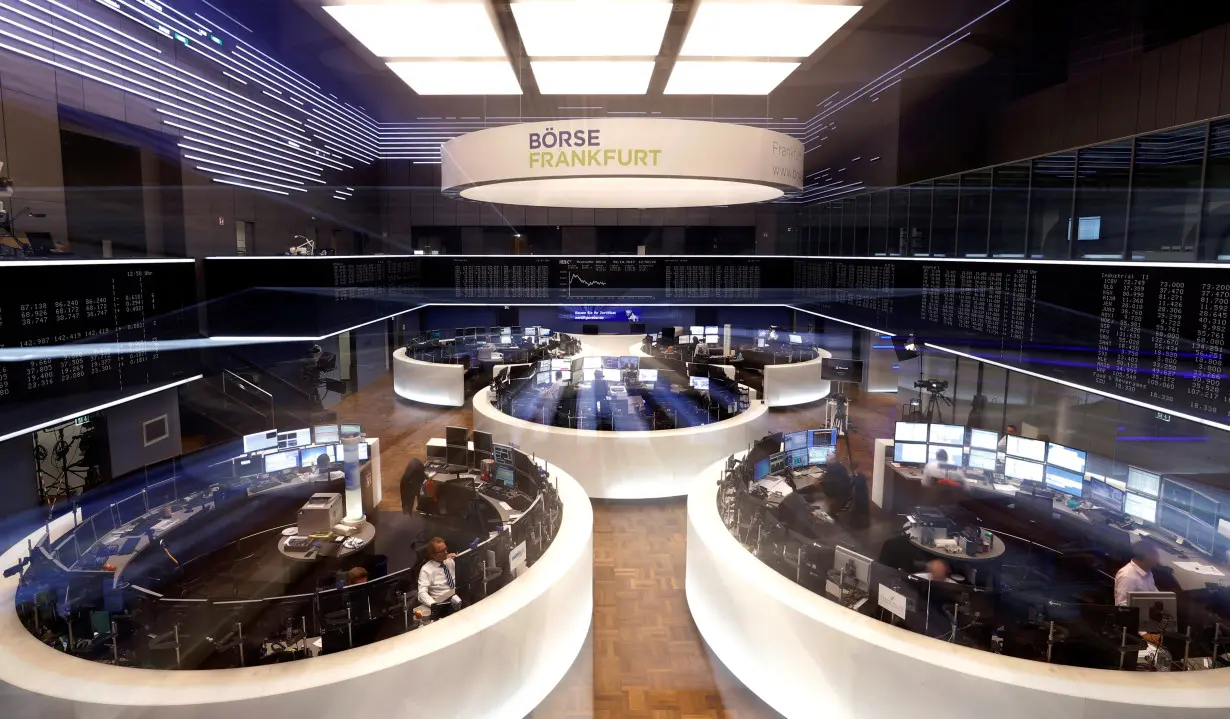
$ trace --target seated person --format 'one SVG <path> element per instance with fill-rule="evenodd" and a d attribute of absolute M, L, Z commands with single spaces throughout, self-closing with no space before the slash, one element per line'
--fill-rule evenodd
<path fill-rule="evenodd" d="M 603 374 L 603 371 L 599 369 L 594 371 L 594 379 L 592 385 L 594 397 L 600 411 L 605 408 L 609 392 L 609 385 Z"/>
<path fill-rule="evenodd" d="M 936 582 L 957 583 L 957 579 L 952 574 L 949 564 L 943 559 L 935 558 L 930 560 L 926 564 L 926 571 L 913 573 L 913 576 Z"/>
<path fill-rule="evenodd" d="M 1114 597 L 1116 606 L 1128 606 L 1130 602 L 1130 594 L 1136 592 L 1154 592 L 1158 591 L 1152 570 L 1159 564 L 1159 557 L 1155 547 L 1145 542 L 1138 542 L 1132 549 L 1132 559 L 1116 572 L 1114 583 Z"/>
<path fill-rule="evenodd" d="M 818 538 L 816 527 L 816 521 L 812 514 L 812 508 L 808 503 L 805 497 L 798 492 L 792 492 L 784 497 L 777 508 L 777 516 L 779 521 L 791 530 L 810 538 Z"/>
<path fill-rule="evenodd" d="M 433 616 L 440 617 L 447 616 L 460 606 L 461 600 L 455 593 L 456 587 L 454 554 L 449 552 L 445 541 L 439 537 L 433 537 L 427 546 L 428 558 L 420 570 L 418 581 L 418 600 L 422 604 L 430 607 Z"/>
<path fill-rule="evenodd" d="M 368 572 L 362 567 L 357 566 L 350 569 L 346 574 L 346 586 L 352 586 L 365 583 L 368 581 Z"/>
<path fill-rule="evenodd" d="M 935 452 L 935 459 L 923 467 L 921 484 L 926 487 L 932 487 L 938 482 L 942 484 L 960 486 L 963 475 L 959 468 L 951 467 L 946 450 L 940 449 Z"/>

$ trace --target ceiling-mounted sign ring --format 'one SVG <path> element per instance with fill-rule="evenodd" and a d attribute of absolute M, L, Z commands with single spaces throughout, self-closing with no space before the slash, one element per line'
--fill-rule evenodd
<path fill-rule="evenodd" d="M 728 205 L 772 200 L 803 189 L 803 145 L 788 135 L 756 127 L 717 122 L 645 118 L 593 118 L 502 126 L 472 133 L 447 141 L 442 150 L 442 190 L 447 194 L 473 200 L 517 205 L 582 208 L 654 208 Z"/>

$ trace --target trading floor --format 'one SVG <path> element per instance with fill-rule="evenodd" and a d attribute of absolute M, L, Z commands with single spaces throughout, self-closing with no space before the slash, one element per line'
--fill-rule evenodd
<path fill-rule="evenodd" d="M 594 501 L 594 615 L 590 640 L 567 675 L 533 715 L 534 719 L 627 717 L 664 715 L 691 717 L 771 718 L 779 715 L 737 681 L 707 649 L 694 624 L 684 596 L 686 498 L 639 501 Z M 454 409 L 436 408 L 400 401 L 391 391 L 392 378 L 382 379 L 346 398 L 336 411 L 361 423 L 371 435 L 381 437 L 385 484 L 382 508 L 400 507 L 397 481 L 401 468 L 414 456 L 423 456 L 428 439 L 442 435 L 447 425 L 471 427 L 473 415 L 470 405 Z M 870 473 L 873 436 L 890 436 L 897 412 L 892 396 L 849 391 L 854 432 L 848 445 L 856 467 Z M 824 403 L 774 410 L 768 416 L 770 432 L 822 425 Z M 843 460 L 847 458 L 845 441 L 838 446 Z"/>

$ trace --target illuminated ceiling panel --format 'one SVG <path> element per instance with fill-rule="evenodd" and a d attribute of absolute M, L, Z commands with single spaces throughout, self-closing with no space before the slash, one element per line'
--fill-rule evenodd
<path fill-rule="evenodd" d="M 541 95 L 598 95 L 643 94 L 647 92 L 655 64 L 653 60 L 643 61 L 532 61 L 531 64 Z"/>
<path fill-rule="evenodd" d="M 506 60 L 471 61 L 445 61 L 427 60 L 423 61 L 399 61 L 386 64 L 419 95 L 521 95 L 521 89 L 516 75 Z"/>
<path fill-rule="evenodd" d="M 369 0 L 354 0 L 353 2 L 341 1 L 327 5 L 322 8 L 375 55 L 382 58 L 488 58 L 507 57 L 487 4 L 481 1 L 467 0 L 444 2 L 437 0 L 413 0 L 397 2 L 373 2 Z"/>
<path fill-rule="evenodd" d="M 679 60 L 675 64 L 663 94 L 672 95 L 702 94 L 707 95 L 767 95 L 801 64 L 797 62 L 763 61 L 691 61 Z"/>
<path fill-rule="evenodd" d="M 809 56 L 856 14 L 861 6 L 797 2 L 783 2 L 748 0 L 700 0 L 680 52 L 680 57 L 740 57 L 803 58 Z"/>
<path fill-rule="evenodd" d="M 510 6 L 528 56 L 535 58 L 556 57 L 654 57 L 659 52 L 672 8 L 672 2 L 660 0 L 518 0 Z"/>

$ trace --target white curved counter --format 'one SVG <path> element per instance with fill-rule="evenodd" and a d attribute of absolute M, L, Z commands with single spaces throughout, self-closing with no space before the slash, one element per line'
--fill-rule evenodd
<path fill-rule="evenodd" d="M 406 399 L 432 405 L 460 407 L 465 405 L 464 365 L 448 364 L 425 362 L 408 357 L 404 347 L 393 352 L 393 366 L 394 388 L 396 394 Z"/>
<path fill-rule="evenodd" d="M 648 356 L 640 350 L 640 343 L 645 335 L 589 335 L 573 334 L 581 342 L 581 351 L 574 356 L 580 357 L 587 356 L 605 356 L 612 357 L 631 356 L 644 357 Z"/>
<path fill-rule="evenodd" d="M 344 716 L 434 717 L 440 719 L 490 717 L 523 718 L 534 709 L 568 671 L 587 637 L 592 615 L 592 512 L 588 498 L 575 480 L 552 465 L 563 507 L 562 523 L 555 540 L 534 565 L 496 593 L 450 617 L 405 634 L 343 652 L 287 663 L 238 669 L 169 671 L 117 667 L 74 658 L 39 643 L 18 620 L 14 604 L 17 576 L 0 580 L 0 695 L 4 700 L 4 716 L 16 719 L 62 717 L 78 719 L 243 719 L 281 716 L 308 719 Z M 0 557 L 4 567 L 12 566 L 26 551 L 25 539 Z"/>
<path fill-rule="evenodd" d="M 822 378 L 821 367 L 822 359 L 831 358 L 831 353 L 823 349 L 817 349 L 817 358 L 803 362 L 786 364 L 766 365 L 763 371 L 763 390 L 764 398 L 769 407 L 783 407 L 811 403 L 830 396 L 831 382 Z"/>
<path fill-rule="evenodd" d="M 691 613 L 704 639 L 723 663 L 750 689 L 787 718 L 854 719 L 915 716 L 923 706 L 949 719 L 981 719 L 991 713 L 999 719 L 1147 719 L 1209 719 L 1230 716 L 1230 669 L 1189 672 L 1147 673 L 1090 669 L 1042 663 L 954 645 L 894 627 L 840 606 L 784 578 L 745 549 L 723 525 L 716 506 L 717 484 L 725 463 L 723 458 L 696 477 L 688 499 L 686 594 Z"/>
<path fill-rule="evenodd" d="M 576 477 L 591 498 L 638 499 L 681 496 L 687 493 L 698 463 L 712 462 L 767 434 L 767 406 L 755 400 L 748 410 L 724 421 L 702 426 L 660 431 L 614 431 L 580 430 L 544 425 L 506 415 L 491 405 L 487 387 L 473 395 L 474 428 L 504 438 L 524 452 L 547 458 Z"/>

